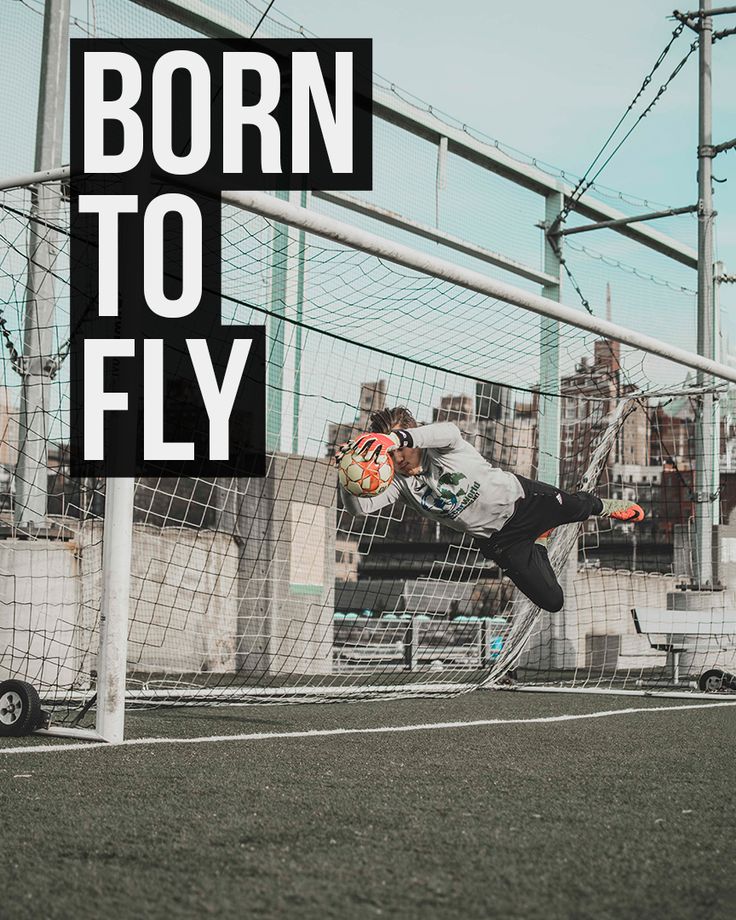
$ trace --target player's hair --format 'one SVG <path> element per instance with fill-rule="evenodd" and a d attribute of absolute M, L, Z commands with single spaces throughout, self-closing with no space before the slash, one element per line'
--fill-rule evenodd
<path fill-rule="evenodd" d="M 387 434 L 393 429 L 397 428 L 404 429 L 417 427 L 417 422 L 410 410 L 402 405 L 394 408 L 386 408 L 373 412 L 369 418 L 369 431 L 375 433 Z"/>

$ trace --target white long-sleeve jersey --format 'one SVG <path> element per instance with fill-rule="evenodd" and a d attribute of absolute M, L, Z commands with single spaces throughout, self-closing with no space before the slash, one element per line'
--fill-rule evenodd
<path fill-rule="evenodd" d="M 400 500 L 423 515 L 444 525 L 475 537 L 487 538 L 502 527 L 514 512 L 516 500 L 524 495 L 520 481 L 512 474 L 491 466 L 471 444 L 464 440 L 457 426 L 449 421 L 409 429 L 408 434 L 411 440 L 408 445 L 422 449 L 422 472 L 415 476 L 405 476 L 397 470 L 393 481 L 386 491 L 376 497 L 356 497 L 342 489 L 344 507 L 354 515 L 371 514 Z"/>

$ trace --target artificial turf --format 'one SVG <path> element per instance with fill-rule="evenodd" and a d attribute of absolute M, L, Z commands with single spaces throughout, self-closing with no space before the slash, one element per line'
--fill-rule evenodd
<path fill-rule="evenodd" d="M 734 868 L 736 705 L 722 708 L 635 713 L 586 720 L 482 726 L 425 731 L 140 746 L 0 755 L 1 834 L 5 883 L 0 900 L 0 917 L 15 920 L 29 918 L 324 917 L 469 918 L 732 917 L 736 896 Z M 452 700 L 168 711 L 129 716 L 129 735 L 181 737 L 396 725 L 495 718 L 511 719 L 668 705 L 662 701 L 633 698 L 479 692 Z"/>

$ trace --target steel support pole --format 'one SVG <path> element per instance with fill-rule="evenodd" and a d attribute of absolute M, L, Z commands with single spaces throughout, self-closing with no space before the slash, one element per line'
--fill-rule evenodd
<path fill-rule="evenodd" d="M 124 729 L 127 650 L 132 552 L 135 480 L 131 478 L 107 478 L 106 486 L 105 514 L 103 532 L 102 585 L 96 709 L 96 730 L 107 742 L 116 743 L 123 741 Z"/>
<path fill-rule="evenodd" d="M 558 321 L 547 317 L 540 317 L 540 390 L 538 413 L 538 479 L 559 487 L 561 431 L 561 401 L 558 395 L 541 394 L 560 394 L 560 374 L 559 353 L 560 325 Z M 549 667 L 560 670 L 575 666 L 575 660 L 569 661 L 568 650 L 573 647 L 567 641 L 567 622 L 576 618 L 576 607 L 573 583 L 577 565 L 577 553 L 573 553 L 566 562 L 559 577 L 565 594 L 565 605 L 561 611 L 549 615 Z M 557 236 L 555 247 L 545 233 L 543 271 L 556 278 L 556 282 L 545 284 L 542 289 L 542 295 L 558 303 L 561 298 L 561 256 L 562 236 Z M 545 196 L 545 228 L 551 227 L 564 205 L 563 194 L 553 191 Z"/>
<path fill-rule="evenodd" d="M 24 326 L 23 375 L 20 413 L 19 454 L 15 475 L 15 520 L 24 524 L 43 523 L 47 511 L 48 447 L 50 407 L 51 361 L 54 348 L 55 294 L 52 272 L 58 252 L 56 234 L 52 229 L 59 206 L 60 190 L 59 185 L 42 185 L 33 190 L 29 239 L 27 286 Z M 47 0 L 45 8 L 36 141 L 36 170 L 52 169 L 62 160 L 62 151 L 69 28 L 69 0 Z"/>
<path fill-rule="evenodd" d="M 305 232 L 277 222 L 274 228 L 271 279 L 271 309 L 273 314 L 269 319 L 267 413 L 266 417 L 267 451 L 297 451 L 299 432 L 299 391 L 301 372 L 301 328 L 291 320 L 299 321 L 301 317 L 305 270 L 304 257 Z M 305 207 L 308 201 L 308 193 L 296 191 L 279 191 L 276 196 L 285 201 Z"/>
<path fill-rule="evenodd" d="M 272 244 L 273 248 L 270 282 L 270 300 L 269 307 L 272 314 L 268 319 L 267 334 L 266 450 L 270 452 L 281 452 L 284 365 L 285 349 L 285 324 L 282 318 L 286 311 L 286 296 L 288 268 L 289 228 L 277 222 L 274 227 Z M 277 197 L 289 201 L 288 191 L 277 191 Z"/>
<path fill-rule="evenodd" d="M 540 395 L 538 411 L 538 478 L 555 486 L 559 485 L 560 451 L 560 431 L 561 409 L 559 396 Z M 543 316 L 540 320 L 540 388 L 543 393 L 560 394 L 559 344 L 559 321 Z M 542 291 L 544 297 L 559 303 L 561 294 L 560 275 L 561 264 L 559 250 L 552 246 L 549 237 L 544 237 L 544 272 L 556 278 L 556 283 L 544 285 Z M 545 227 L 550 227 L 563 208 L 563 195 L 558 192 L 548 193 L 545 199 Z M 559 247 L 562 239 L 557 237 Z"/>
<path fill-rule="evenodd" d="M 721 432 L 721 407 L 720 394 L 712 397 L 713 401 L 712 421 L 713 427 L 713 436 L 711 440 L 711 467 L 713 471 L 714 497 L 711 503 L 712 523 L 716 528 L 721 522 L 720 513 Z M 713 313 L 712 317 L 713 343 L 713 354 L 715 359 L 721 361 L 721 323 L 720 300 L 721 279 L 724 271 L 724 264 L 720 261 L 716 261 L 713 268 Z M 720 582 L 718 562 L 719 546 L 714 553 L 716 568 L 714 575 L 714 579 Z"/>
<path fill-rule="evenodd" d="M 712 21 L 710 17 L 711 0 L 701 0 L 699 43 L 699 103 L 698 172 L 698 353 L 713 360 L 716 352 L 714 313 L 713 205 L 712 182 Z M 712 544 L 713 532 L 713 496 L 717 490 L 718 474 L 713 462 L 719 451 L 714 447 L 718 433 L 714 420 L 714 398 L 712 394 L 703 394 L 699 401 L 696 421 L 695 518 L 695 580 L 698 587 L 713 586 Z M 706 375 L 699 371 L 697 380 L 700 385 L 709 383 Z"/>
<path fill-rule="evenodd" d="M 299 229 L 297 237 L 297 287 L 295 307 L 296 314 L 295 318 L 297 323 L 294 328 L 294 391 L 292 421 L 292 434 L 291 453 L 299 454 L 300 428 L 301 391 L 302 357 L 302 337 L 303 331 L 301 325 L 304 310 L 306 277 L 306 233 Z M 300 205 L 306 208 L 310 206 L 311 193 L 307 190 L 303 190 L 300 194 Z"/>

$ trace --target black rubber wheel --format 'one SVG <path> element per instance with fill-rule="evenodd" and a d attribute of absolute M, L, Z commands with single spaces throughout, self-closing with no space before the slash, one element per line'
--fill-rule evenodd
<path fill-rule="evenodd" d="M 42 719 L 40 698 L 34 686 L 27 682 L 16 680 L 7 680 L 0 683 L 0 736 L 20 736 L 32 733 L 40 724 Z"/>
<path fill-rule="evenodd" d="M 726 689 L 733 689 L 733 676 L 719 669 L 710 669 L 702 673 L 699 679 L 699 690 L 706 692 L 717 692 Z"/>

